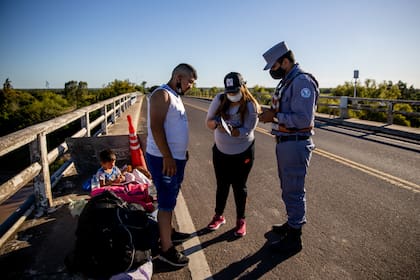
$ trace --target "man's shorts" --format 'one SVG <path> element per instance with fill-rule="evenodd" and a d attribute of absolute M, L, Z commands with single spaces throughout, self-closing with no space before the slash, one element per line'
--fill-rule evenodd
<path fill-rule="evenodd" d="M 170 177 L 162 174 L 163 166 L 163 158 L 151 155 L 146 152 L 146 159 L 148 168 L 152 176 L 152 179 L 157 191 L 158 209 L 165 211 L 173 211 L 175 207 L 177 198 L 184 176 L 184 172 L 186 164 L 186 160 L 179 160 L 175 159 L 176 162 L 177 172 L 174 176 Z"/>

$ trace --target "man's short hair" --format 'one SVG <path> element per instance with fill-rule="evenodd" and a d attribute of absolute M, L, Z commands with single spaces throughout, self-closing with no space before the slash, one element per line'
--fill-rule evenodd
<path fill-rule="evenodd" d="M 195 69 L 191 65 L 184 63 L 182 63 L 175 67 L 172 73 L 172 77 L 179 73 L 190 75 L 191 74 L 196 81 L 197 79 L 197 73 Z"/>

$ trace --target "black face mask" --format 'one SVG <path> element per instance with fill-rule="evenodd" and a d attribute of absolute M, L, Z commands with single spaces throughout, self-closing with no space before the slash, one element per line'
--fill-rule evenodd
<path fill-rule="evenodd" d="M 182 90 L 181 82 L 177 82 L 176 85 L 176 92 L 180 95 L 184 95 L 184 92 Z"/>
<path fill-rule="evenodd" d="M 280 67 L 276 70 L 271 70 L 271 68 L 269 72 L 270 74 L 273 79 L 283 79 L 285 77 L 286 73 L 286 71 Z"/>

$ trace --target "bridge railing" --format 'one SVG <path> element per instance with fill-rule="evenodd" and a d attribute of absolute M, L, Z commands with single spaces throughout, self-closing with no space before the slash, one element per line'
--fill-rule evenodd
<path fill-rule="evenodd" d="M 386 113 L 387 119 L 386 124 L 393 124 L 395 115 L 412 116 L 420 118 L 420 113 L 417 108 L 420 108 L 420 101 L 416 100 L 385 99 L 367 98 L 357 98 L 345 96 L 338 96 L 320 95 L 318 103 L 318 112 L 333 115 L 343 119 L 349 118 L 349 114 L 350 110 L 357 111 L 382 112 Z M 413 112 L 401 110 L 395 110 L 395 104 L 407 104 L 417 109 Z M 217 93 L 204 93 L 202 94 L 195 94 L 191 96 L 205 99 L 212 100 Z M 264 107 L 268 107 L 268 105 L 261 105 Z"/>
<path fill-rule="evenodd" d="M 359 98 L 344 96 L 325 96 L 321 95 L 318 104 L 318 110 L 322 110 L 323 107 L 328 109 L 330 113 L 335 115 L 343 119 L 349 118 L 349 110 L 358 111 L 381 112 L 386 113 L 387 119 L 387 124 L 393 124 L 394 116 L 398 114 L 405 116 L 409 116 L 420 117 L 420 112 L 416 111 L 415 112 L 411 112 L 399 110 L 395 110 L 395 104 L 407 104 L 418 108 L 420 105 L 420 101 L 412 100 L 386 99 L 364 98 Z"/>
<path fill-rule="evenodd" d="M 30 206 L 38 210 L 38 215 L 42 215 L 48 208 L 53 206 L 52 188 L 55 186 L 72 163 L 71 160 L 67 161 L 54 172 L 54 174 L 50 175 L 50 165 L 67 152 L 68 146 L 66 142 L 62 143 L 50 150 L 48 150 L 47 136 L 52 133 L 72 123 L 79 121 L 81 129 L 70 137 L 96 136 L 108 133 L 108 129 L 125 110 L 133 104 L 132 100 L 136 93 L 128 93 L 81 108 L 48 121 L 31 126 L 7 135 L 0 137 L 0 157 L 8 154 L 20 148 L 27 146 L 29 147 L 30 161 L 30 165 L 26 167 L 16 175 L 9 179 L 0 186 L 0 205 L 26 185 L 33 181 L 34 189 L 33 195 L 24 203 L 26 208 Z"/>

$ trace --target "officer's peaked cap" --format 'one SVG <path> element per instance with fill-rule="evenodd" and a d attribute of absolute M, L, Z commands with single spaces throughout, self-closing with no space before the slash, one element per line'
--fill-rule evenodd
<path fill-rule="evenodd" d="M 267 63 L 263 70 L 266 70 L 271 69 L 271 68 L 280 57 L 281 57 L 289 51 L 289 49 L 285 42 L 283 41 L 279 43 L 272 47 L 263 54 L 263 56 Z"/>

